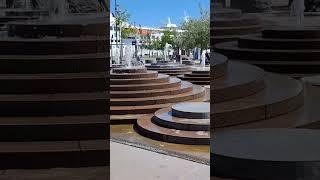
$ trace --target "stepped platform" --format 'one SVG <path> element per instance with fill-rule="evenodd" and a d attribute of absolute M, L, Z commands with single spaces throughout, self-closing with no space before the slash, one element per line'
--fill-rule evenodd
<path fill-rule="evenodd" d="M 213 12 L 210 26 L 211 32 L 211 38 L 213 39 L 212 44 L 214 44 L 224 42 L 237 40 L 240 37 L 250 34 L 255 34 L 259 33 L 262 29 L 262 27 L 260 21 L 256 16 L 248 15 L 242 15 L 241 10 L 234 9 L 220 8 L 216 8 L 215 12 Z"/>
<path fill-rule="evenodd" d="M 211 124 L 212 129 L 215 133 L 212 139 L 211 155 L 211 159 L 215 159 L 211 167 L 213 179 L 261 179 L 261 176 L 268 177 L 268 175 L 260 173 L 273 171 L 269 175 L 274 174 L 278 172 L 282 179 L 294 179 L 293 175 L 299 178 L 299 174 L 292 174 L 290 170 L 286 171 L 291 168 L 299 168 L 306 165 L 311 167 L 312 162 L 317 161 L 309 159 L 312 153 L 305 153 L 310 155 L 307 159 L 302 160 L 294 159 L 299 156 L 285 154 L 292 150 L 287 150 L 283 147 L 288 147 L 296 152 L 302 153 L 301 149 L 292 147 L 292 142 L 297 140 L 297 146 L 312 146 L 298 144 L 306 142 L 304 135 L 311 135 L 313 131 L 305 130 L 305 128 L 312 129 L 319 129 L 319 113 L 317 109 L 319 105 L 319 95 L 317 82 L 317 78 L 308 78 L 309 85 L 302 86 L 300 82 L 287 76 L 264 72 L 262 77 L 264 86 L 259 90 L 253 94 L 228 100 L 226 98 L 228 94 L 221 98 L 216 97 L 217 101 L 213 101 L 211 115 L 215 121 Z M 228 65 L 229 70 L 225 77 L 232 73 L 237 74 L 236 68 L 242 69 L 241 74 L 248 72 L 248 68 L 251 68 L 255 66 L 229 60 Z M 241 168 L 250 169 L 254 169 L 254 172 L 247 173 Z M 230 94 L 241 94 L 243 91 L 236 90 Z M 265 153 L 268 148 L 273 148 L 272 153 Z M 267 128 L 261 134 L 259 128 Z M 258 161 L 263 161 L 262 166 L 255 164 L 260 162 Z M 278 131 L 271 128 L 285 128 Z M 234 147 L 248 147 L 246 150 Z M 253 79 L 259 79 L 260 76 L 255 75 Z M 308 176 L 312 177 L 314 174 L 310 171 Z M 233 169 L 230 169 L 230 164 L 234 164 Z M 222 77 L 214 78 L 214 82 Z M 267 144 L 257 144 L 260 143 L 270 143 L 273 145 Z M 212 96 L 215 96 L 215 92 L 211 92 Z M 274 151 L 275 147 L 280 149 Z M 249 168 L 250 164 L 254 167 Z M 249 80 L 253 82 L 258 80 Z M 281 144 L 278 147 L 277 143 Z M 240 65 L 245 65 L 246 67 Z"/>
<path fill-rule="evenodd" d="M 210 104 L 203 102 L 187 102 L 173 105 L 171 108 L 167 108 L 156 111 L 152 117 L 148 116 L 142 117 L 138 119 L 135 125 L 135 129 L 138 133 L 142 135 L 159 141 L 163 141 L 173 143 L 184 144 L 205 145 L 209 145 L 210 131 L 209 133 L 210 125 Z"/>
<path fill-rule="evenodd" d="M 238 41 L 216 44 L 214 48 L 216 52 L 222 53 L 226 55 L 231 59 L 240 61 L 256 65 L 268 71 L 289 75 L 293 77 L 298 78 L 310 75 L 319 74 L 320 65 L 318 59 L 320 56 L 320 39 L 319 41 L 320 28 L 316 27 L 294 27 L 289 26 L 285 27 L 277 27 L 269 28 L 261 32 L 261 35 L 252 35 L 239 38 Z"/>
<path fill-rule="evenodd" d="M 178 78 L 180 78 L 182 80 L 190 82 L 194 84 L 201 85 L 209 85 L 210 83 L 210 67 L 196 67 L 195 69 L 194 67 L 191 73 L 192 74 L 179 75 Z"/>
<path fill-rule="evenodd" d="M 200 101 L 205 100 L 205 88 L 193 84 L 164 74 L 159 74 L 155 71 L 150 71 L 145 68 L 139 67 L 134 67 L 130 68 L 113 68 L 110 75 L 110 98 L 111 96 L 110 102 L 111 124 L 120 124 L 127 123 L 131 124 L 135 122 L 137 118 L 145 114 L 153 114 L 156 110 L 171 106 L 171 104 L 186 101 Z"/>
<path fill-rule="evenodd" d="M 191 73 L 191 71 L 192 71 L 190 67 L 183 64 L 176 64 L 172 63 L 168 64 L 169 63 L 166 63 L 162 64 L 156 64 L 146 65 L 146 68 L 149 70 L 154 71 L 158 71 L 159 73 L 168 74 L 166 75 L 176 76 Z"/>
<path fill-rule="evenodd" d="M 287 114 L 300 108 L 303 104 L 303 85 L 297 81 L 286 76 L 267 73 L 257 67 L 248 64 L 232 61 L 228 61 L 228 71 L 224 76 L 213 78 L 212 82 L 214 85 L 210 89 L 213 101 L 211 115 L 215 121 L 212 124 L 212 128 L 220 128 L 270 119 L 282 115 Z"/>
<path fill-rule="evenodd" d="M 0 125 L 1 133 L 0 144 L 1 148 L 0 155 L 2 161 L 0 169 L 15 169 L 70 168 L 98 166 L 106 166 L 109 161 L 106 155 L 109 151 L 108 128 L 109 121 L 107 113 L 109 103 L 105 100 L 109 98 L 106 67 L 110 66 L 106 62 L 108 55 L 106 49 L 106 37 L 99 35 L 99 31 L 82 31 L 81 37 L 64 33 L 64 37 L 60 37 L 47 31 L 35 31 L 31 28 L 24 28 L 25 33 L 36 35 L 32 37 L 20 36 L 17 28 L 13 28 L 13 24 L 23 27 L 34 23 L 42 26 L 45 21 L 33 21 L 13 22 L 7 32 L 10 36 L 3 36 L 0 40 L 0 81 L 3 86 L 0 91 Z M 75 23 L 61 21 L 52 24 L 49 29 L 64 29 Z M 106 23 L 98 18 L 96 22 L 100 26 L 106 26 Z M 86 24 L 85 16 L 78 17 L 78 19 L 85 18 L 82 23 Z M 49 19 L 46 23 L 52 23 Z"/>

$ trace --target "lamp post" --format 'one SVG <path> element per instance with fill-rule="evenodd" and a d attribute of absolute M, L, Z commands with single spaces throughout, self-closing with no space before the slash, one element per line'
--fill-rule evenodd
<path fill-rule="evenodd" d="M 117 12 L 118 14 L 117 7 L 117 0 L 113 1 L 115 2 L 115 10 L 114 8 L 115 12 L 114 14 L 115 16 L 115 34 L 116 38 L 115 45 L 116 51 L 118 47 L 118 18 L 117 20 L 118 15 Z M 118 57 L 114 57 L 119 61 L 115 63 L 120 64 L 120 57 L 118 60 Z M 116 55 L 118 55 L 117 52 Z"/>

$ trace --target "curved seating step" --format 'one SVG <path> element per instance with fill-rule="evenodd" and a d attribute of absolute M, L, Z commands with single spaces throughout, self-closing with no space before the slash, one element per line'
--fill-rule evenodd
<path fill-rule="evenodd" d="M 168 142 L 173 143 L 183 144 L 204 145 L 208 145 L 210 140 L 210 131 L 188 131 L 172 129 L 165 128 L 157 125 L 151 122 L 151 117 L 145 117 L 138 119 L 138 120 L 134 127 L 137 132 L 142 135 L 156 140 Z"/>
<path fill-rule="evenodd" d="M 157 89 L 148 90 L 130 91 L 111 91 L 110 93 L 110 97 L 113 98 L 136 98 L 149 97 L 160 96 L 171 95 L 175 95 L 192 91 L 193 86 L 190 84 L 182 81 L 180 86 L 178 87 L 169 88 Z"/>
<path fill-rule="evenodd" d="M 158 74 L 158 76 L 157 77 L 147 78 L 138 78 L 120 79 L 110 79 L 110 84 L 115 85 L 132 84 L 144 84 L 155 83 L 159 83 L 168 82 L 169 80 L 169 75 L 162 74 Z"/>
<path fill-rule="evenodd" d="M 144 73 L 110 73 L 110 79 L 128 79 L 145 78 L 154 78 L 158 77 L 158 72 L 156 71 L 148 71 Z"/>
<path fill-rule="evenodd" d="M 183 130 L 190 131 L 209 131 L 210 129 L 210 120 L 209 118 L 205 119 L 198 119 L 182 118 L 174 116 L 170 108 L 164 108 L 166 109 L 161 109 L 157 111 L 154 113 L 154 117 L 152 118 L 152 122 L 162 127 L 166 127 L 166 128 Z"/>
<path fill-rule="evenodd" d="M 109 151 L 107 140 L 88 140 L 86 141 L 59 141 L 21 142 L 0 142 L 1 149 L 0 151 L 0 155 L 2 162 L 0 166 L 0 169 L 35 169 L 52 168 L 61 167 L 70 168 L 94 166 L 106 166 L 110 159 L 106 155 Z"/>
<path fill-rule="evenodd" d="M 24 94 L 31 93 L 29 94 L 54 93 L 67 93 L 86 92 L 90 92 L 105 91 L 107 86 L 106 82 L 107 76 L 105 72 L 98 72 L 96 73 L 64 73 L 48 74 L 50 73 L 42 74 L 0 74 L 0 83 L 2 84 L 2 88 L 0 89 L 0 93 L 5 94 L 16 94 Z"/>
<path fill-rule="evenodd" d="M 152 90 L 156 89 L 167 88 L 180 87 L 181 85 L 181 80 L 177 78 L 170 78 L 168 82 L 159 83 L 141 84 L 133 84 L 115 85 L 110 85 L 110 90 L 113 91 L 133 91 L 148 90 Z"/>
<path fill-rule="evenodd" d="M 76 115 L 105 114 L 109 102 L 105 100 L 108 98 L 107 92 L 95 92 L 91 93 L 75 93 L 53 94 L 0 94 L 0 107 L 2 110 L 0 113 L 1 116 L 40 116 L 57 116 Z"/>
<path fill-rule="evenodd" d="M 132 105 L 140 106 L 158 104 L 174 103 L 178 102 L 185 101 L 192 99 L 196 99 L 201 97 L 204 96 L 205 91 L 203 87 L 197 86 L 193 86 L 193 88 L 190 92 L 186 92 L 181 94 L 174 95 L 158 96 L 153 97 L 135 98 L 116 98 L 110 99 L 110 105 L 113 106 L 134 106 Z M 189 82 L 184 82 L 187 83 Z"/>
<path fill-rule="evenodd" d="M 283 49 L 283 50 L 287 49 L 291 50 L 298 49 L 296 50 L 303 49 L 310 49 L 308 50 L 316 49 L 320 49 L 320 38 L 318 39 L 280 39 L 272 38 L 274 39 L 268 38 L 264 38 L 263 39 L 261 35 L 259 36 L 251 36 L 243 37 L 238 39 L 238 47 L 240 48 L 255 49 L 271 49 L 278 50 Z"/>
<path fill-rule="evenodd" d="M 110 115 L 111 120 L 110 124 L 131 124 L 135 123 L 137 119 L 144 116 L 149 115 L 160 109 L 167 108 L 177 103 L 169 103 L 167 104 L 148 105 L 146 106 L 122 106 L 110 107 L 110 111 L 111 117 Z M 207 97 L 200 97 L 202 98 L 192 99 L 185 102 L 197 102 L 208 101 Z"/>
<path fill-rule="evenodd" d="M 17 74 L 22 74 L 55 73 L 59 73 L 96 72 L 104 72 L 107 68 L 106 59 L 108 54 L 104 53 L 78 54 L 73 54 L 51 55 L 17 55 L 14 53 L 11 55 L 0 55 L 0 74 L 8 74 L 12 73 Z"/>
<path fill-rule="evenodd" d="M 227 18 L 223 17 L 219 18 L 214 18 L 213 23 L 215 28 L 216 27 L 228 27 L 243 26 L 247 26 L 256 25 L 260 24 L 260 22 L 258 18 L 254 17 L 245 17 L 243 16 L 239 18 Z"/>
<path fill-rule="evenodd" d="M 261 69 L 257 67 L 251 65 L 238 62 L 234 61 L 228 61 L 228 71 L 226 75 L 219 78 L 213 79 L 212 84 L 213 82 L 214 86 L 210 88 L 214 103 L 229 101 L 235 99 L 245 97 L 257 93 L 265 88 L 264 80 L 265 72 Z"/>
<path fill-rule="evenodd" d="M 106 139 L 108 134 L 109 128 L 107 128 L 107 115 L 84 115 L 82 116 L 46 116 L 38 117 L 40 116 L 32 117 L 0 117 L 0 142 L 27 141 L 59 141 L 63 140 L 65 141 L 83 139 L 81 140 L 100 139 Z"/>
<path fill-rule="evenodd" d="M 222 53 L 227 56 L 231 59 L 246 60 L 256 60 L 254 61 L 260 60 L 262 61 L 269 60 L 288 61 L 288 60 L 293 61 L 300 61 L 302 60 L 315 61 L 319 59 L 315 58 L 320 56 L 320 48 L 319 50 L 315 49 L 296 49 L 292 50 L 274 49 L 257 49 L 239 48 L 237 42 L 233 41 L 234 42 L 226 42 L 217 44 L 216 43 L 214 48 L 216 52 Z"/>
<path fill-rule="evenodd" d="M 11 54 L 20 55 L 45 55 L 49 54 L 53 55 L 60 54 L 60 55 L 65 54 L 80 54 L 101 53 L 106 53 L 106 42 L 107 42 L 105 38 L 90 37 L 80 38 L 53 38 L 47 37 L 39 39 L 25 39 L 14 37 L 2 37 L 0 40 L 0 54 L 5 55 L 13 55 Z"/>
<path fill-rule="evenodd" d="M 220 36 L 235 35 L 239 35 L 254 34 L 260 32 L 262 29 L 261 25 L 248 25 L 244 26 L 228 27 L 217 27 L 211 28 L 211 32 L 212 32 L 211 36 Z"/>
<path fill-rule="evenodd" d="M 215 120 L 212 125 L 213 128 L 225 127 L 240 124 L 257 121 L 270 119 L 278 116 L 283 115 L 298 109 L 303 105 L 303 88 L 300 82 L 285 76 L 273 74 L 267 74 L 264 79 L 266 85 L 264 90 L 250 96 L 220 103 L 213 104 L 211 107 L 211 115 Z"/>

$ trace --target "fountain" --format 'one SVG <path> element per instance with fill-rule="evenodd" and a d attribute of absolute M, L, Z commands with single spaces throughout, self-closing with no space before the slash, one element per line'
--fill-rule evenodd
<path fill-rule="evenodd" d="M 291 15 L 295 15 L 296 16 L 297 24 L 297 25 L 301 25 L 303 24 L 304 16 L 305 4 L 304 0 L 293 0 L 293 2 L 291 6 Z"/>
<path fill-rule="evenodd" d="M 125 46 L 125 53 L 126 67 L 128 68 L 132 68 L 132 59 L 133 53 L 131 49 L 131 47 L 127 46 Z"/>
<path fill-rule="evenodd" d="M 201 67 L 205 67 L 206 56 L 205 55 L 205 51 L 203 51 L 201 55 Z"/>

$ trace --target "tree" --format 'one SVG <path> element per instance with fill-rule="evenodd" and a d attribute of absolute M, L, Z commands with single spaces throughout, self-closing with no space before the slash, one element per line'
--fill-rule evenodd
<path fill-rule="evenodd" d="M 189 50 L 197 47 L 202 49 L 203 50 L 208 49 L 210 46 L 210 16 L 209 12 L 205 10 L 199 5 L 200 13 L 201 16 L 198 19 L 194 18 L 190 19 L 182 24 L 181 28 L 185 31 L 181 33 L 179 33 L 176 37 L 174 41 L 175 41 L 176 45 L 186 50 Z"/>
<path fill-rule="evenodd" d="M 167 43 L 168 44 L 173 45 L 174 43 L 174 37 L 175 33 L 171 30 L 168 29 L 168 30 L 163 31 L 163 36 L 161 38 L 161 42 L 160 40 L 161 44 L 161 48 L 164 49 Z"/>
<path fill-rule="evenodd" d="M 129 36 L 133 36 L 137 34 L 137 30 L 135 28 L 129 27 L 123 27 L 121 34 L 121 38 L 125 39 L 126 38 L 131 37 Z"/>

